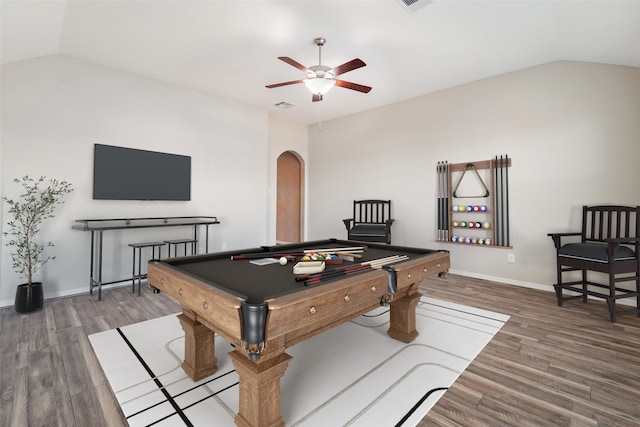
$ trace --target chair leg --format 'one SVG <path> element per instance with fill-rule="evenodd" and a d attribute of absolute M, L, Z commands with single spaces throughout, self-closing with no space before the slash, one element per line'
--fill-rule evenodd
<path fill-rule="evenodd" d="M 562 267 L 558 259 L 557 262 L 557 284 L 555 285 L 554 286 L 556 294 L 557 302 L 558 306 L 562 307 L 563 303 L 562 292 Z"/>
<path fill-rule="evenodd" d="M 636 273 L 636 291 L 638 295 L 637 294 L 636 301 L 636 307 L 637 309 L 640 310 L 640 275 L 640 271 Z M 640 311 L 637 312 L 637 317 L 640 317 Z"/>
<path fill-rule="evenodd" d="M 609 275 L 609 297 L 607 300 L 609 308 L 611 322 L 614 323 L 616 322 L 616 305 L 615 292 L 616 294 L 615 287 L 615 275 L 610 268 Z"/>
<path fill-rule="evenodd" d="M 587 272 L 586 270 L 582 270 L 582 286 L 583 292 L 582 299 L 585 304 L 587 301 L 587 292 L 588 288 L 587 281 Z"/>

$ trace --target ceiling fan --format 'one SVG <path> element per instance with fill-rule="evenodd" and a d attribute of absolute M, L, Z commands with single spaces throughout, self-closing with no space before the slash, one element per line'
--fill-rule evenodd
<path fill-rule="evenodd" d="M 268 85 L 267 88 L 273 88 L 300 83 L 304 83 L 307 88 L 312 92 L 312 102 L 322 101 L 323 97 L 333 86 L 337 86 L 357 91 L 364 93 L 368 93 L 372 88 L 368 86 L 337 79 L 334 77 L 367 65 L 359 58 L 354 59 L 334 68 L 322 65 L 321 58 L 321 52 L 322 46 L 326 43 L 326 39 L 322 37 L 314 38 L 314 43 L 318 46 L 319 52 L 319 56 L 318 65 L 314 65 L 308 68 L 294 60 L 288 57 L 277 57 L 281 60 L 306 73 L 307 78 L 303 80 L 297 80 Z"/>

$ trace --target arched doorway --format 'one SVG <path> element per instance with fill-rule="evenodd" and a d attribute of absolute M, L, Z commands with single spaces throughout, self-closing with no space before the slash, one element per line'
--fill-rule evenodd
<path fill-rule="evenodd" d="M 281 154 L 277 160 L 277 195 L 276 218 L 276 243 L 280 244 L 285 243 L 293 243 L 302 241 L 303 219 L 303 207 L 304 169 L 301 159 L 293 152 L 288 151 Z"/>

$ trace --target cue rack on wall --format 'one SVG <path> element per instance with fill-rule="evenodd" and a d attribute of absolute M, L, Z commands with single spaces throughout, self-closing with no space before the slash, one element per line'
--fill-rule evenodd
<path fill-rule="evenodd" d="M 509 212 L 509 169 L 512 160 L 506 155 L 501 155 L 489 160 L 451 164 L 446 161 L 438 162 L 437 166 L 438 184 L 437 204 L 438 208 L 438 225 L 436 241 L 482 247 L 510 247 Z"/>

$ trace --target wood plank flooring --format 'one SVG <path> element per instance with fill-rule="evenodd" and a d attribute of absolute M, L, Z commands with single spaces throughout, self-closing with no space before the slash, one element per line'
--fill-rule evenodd
<path fill-rule="evenodd" d="M 553 293 L 454 275 L 428 278 L 421 285 L 421 292 L 431 297 L 508 314 L 511 318 L 421 422 L 419 426 L 640 426 L 640 317 L 622 316 L 616 325 L 609 322 L 605 302 L 567 302 L 564 307 L 557 307 Z M 127 287 L 104 290 L 102 302 L 96 301 L 95 296 L 83 295 L 46 301 L 43 311 L 21 316 L 11 308 L 0 309 L 0 426 L 127 426 L 87 338 L 89 334 L 178 312 L 181 308 L 165 294 L 153 294 L 147 288 L 139 298 Z"/>

